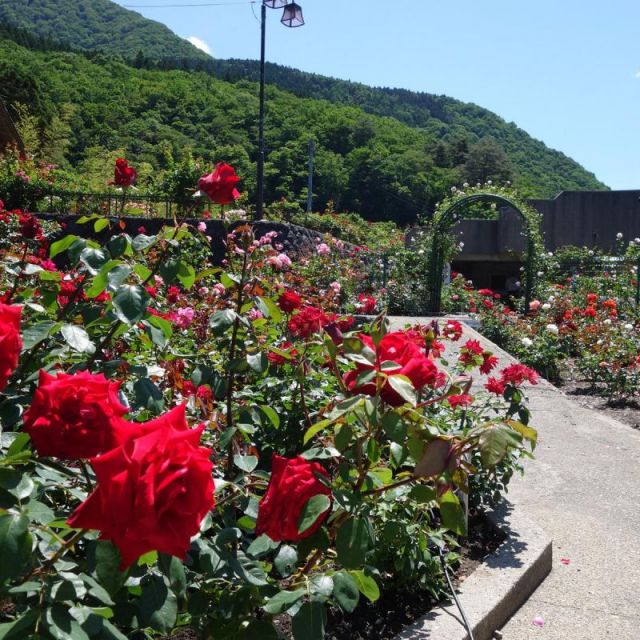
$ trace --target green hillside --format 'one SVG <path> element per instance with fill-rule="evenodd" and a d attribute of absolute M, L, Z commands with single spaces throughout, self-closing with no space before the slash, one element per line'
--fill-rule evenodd
<path fill-rule="evenodd" d="M 56 157 L 74 165 L 86 159 L 87 151 L 123 149 L 134 161 L 147 161 L 160 168 L 166 165 L 167 149 L 177 156 L 188 147 L 208 161 L 223 159 L 236 163 L 245 177 L 244 190 L 253 195 L 257 136 L 257 62 L 211 59 L 161 25 L 106 0 L 3 0 L 0 4 L 0 94 L 13 110 L 20 103 L 29 105 L 45 130 L 64 127 L 64 136 L 49 132 L 48 138 L 64 137 L 64 149 L 56 150 Z M 442 96 L 399 90 L 375 88 L 269 64 L 267 138 L 267 200 L 305 199 L 307 146 L 310 138 L 316 141 L 316 206 L 321 209 L 328 200 L 374 219 L 413 220 L 417 214 L 431 210 L 453 184 L 482 179 L 511 180 L 528 196 L 551 197 L 563 189 L 606 189 L 594 175 L 563 154 L 547 147 L 513 124 L 480 107 Z"/>
<path fill-rule="evenodd" d="M 184 39 L 178 37 L 165 25 L 143 17 L 139 13 L 125 9 L 109 0 L 1 0 L 0 5 L 0 22 L 49 39 L 66 42 L 81 50 L 97 50 L 132 58 L 140 51 L 144 51 L 145 56 L 153 61 L 190 59 L 194 60 L 210 58 Z"/>

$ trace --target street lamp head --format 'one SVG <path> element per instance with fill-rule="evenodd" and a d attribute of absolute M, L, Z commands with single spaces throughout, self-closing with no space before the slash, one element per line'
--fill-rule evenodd
<path fill-rule="evenodd" d="M 281 21 L 281 23 L 290 28 L 299 27 L 305 25 L 301 6 L 294 2 L 291 2 L 284 7 L 283 15 Z"/>
<path fill-rule="evenodd" d="M 287 3 L 288 0 L 263 0 L 263 4 L 267 7 L 269 8 L 276 9 L 284 7 Z"/>

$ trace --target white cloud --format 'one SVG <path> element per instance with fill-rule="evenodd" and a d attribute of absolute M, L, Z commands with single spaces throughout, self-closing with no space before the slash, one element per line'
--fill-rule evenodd
<path fill-rule="evenodd" d="M 640 70 L 638 71 L 634 74 L 634 76 L 636 79 L 640 79 Z"/>
<path fill-rule="evenodd" d="M 190 36 L 185 39 L 188 41 L 195 46 L 195 47 L 208 54 L 211 55 L 211 50 L 207 43 L 201 39 L 195 36 Z"/>

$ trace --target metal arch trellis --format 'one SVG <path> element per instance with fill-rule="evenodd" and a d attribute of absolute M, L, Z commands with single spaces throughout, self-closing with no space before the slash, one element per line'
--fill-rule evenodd
<path fill-rule="evenodd" d="M 464 196 L 435 214 L 431 224 L 432 242 L 430 255 L 428 297 L 427 305 L 430 312 L 437 313 L 441 312 L 442 277 L 444 265 L 444 249 L 447 233 L 459 219 L 469 205 L 477 203 L 492 203 L 515 210 L 523 221 L 527 240 L 527 255 L 525 265 L 525 309 L 528 309 L 532 296 L 535 272 L 536 259 L 543 249 L 539 218 L 539 214 L 517 200 L 493 193 L 482 192 Z"/>

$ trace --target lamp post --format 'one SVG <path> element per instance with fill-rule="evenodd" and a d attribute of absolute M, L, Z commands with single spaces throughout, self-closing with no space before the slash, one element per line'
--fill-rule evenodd
<path fill-rule="evenodd" d="M 261 7 L 261 47 L 260 70 L 259 115 L 258 150 L 257 177 L 257 202 L 255 219 L 260 221 L 263 217 L 264 199 L 264 171 L 265 155 L 264 132 L 265 108 L 265 52 L 266 30 L 266 8 L 283 8 L 281 23 L 290 28 L 304 26 L 304 21 L 301 7 L 297 3 L 286 0 L 262 0 Z"/>

